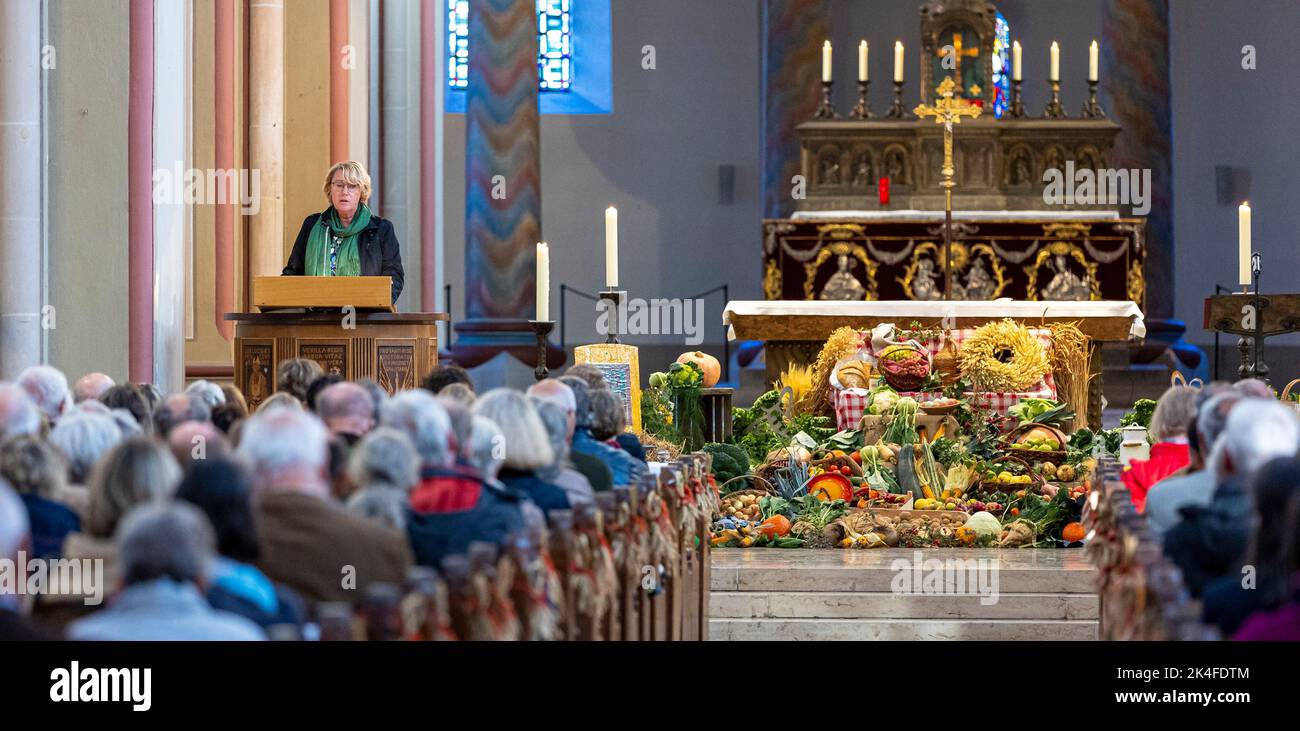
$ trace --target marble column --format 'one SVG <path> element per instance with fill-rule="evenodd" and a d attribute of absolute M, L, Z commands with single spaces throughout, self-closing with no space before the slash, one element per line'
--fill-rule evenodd
<path fill-rule="evenodd" d="M 763 53 L 762 57 L 763 139 L 764 168 L 763 177 L 764 215 L 773 218 L 787 218 L 796 208 L 792 195 L 792 177 L 800 173 L 800 147 L 795 127 L 813 118 L 821 98 L 820 69 L 822 44 L 830 35 L 829 10 L 827 0 L 763 0 Z"/>
<path fill-rule="evenodd" d="M 154 247 L 153 194 L 154 68 L 154 0 L 131 0 L 129 7 L 129 50 L 128 167 L 129 335 L 129 377 L 132 382 L 154 382 Z"/>
<path fill-rule="evenodd" d="M 192 204 L 187 202 L 188 196 L 173 197 L 161 202 L 155 199 L 153 209 L 153 271 L 150 291 L 152 295 L 152 381 L 165 395 L 184 389 L 185 289 L 188 285 L 185 264 L 187 253 L 192 244 L 191 226 Z M 189 4 L 157 0 L 154 7 L 152 153 L 155 170 L 189 170 L 192 166 L 189 148 L 188 121 L 188 91 L 191 85 Z M 186 176 L 172 183 L 178 187 L 189 182 Z"/>
<path fill-rule="evenodd" d="M 42 253 L 41 140 L 41 4 L 27 0 L 0 0 L 0 161 L 0 200 L 28 202 L 21 206 L 8 206 L 0 219 L 0 380 L 14 379 L 24 368 L 42 362 L 43 342 L 41 323 L 43 257 Z"/>
<path fill-rule="evenodd" d="M 284 238 L 284 163 L 285 153 L 284 130 L 285 101 L 284 50 L 285 35 L 284 0 L 257 0 L 248 5 L 249 39 L 248 47 L 249 81 L 248 138 L 250 174 L 260 176 L 260 198 L 255 204 L 258 212 L 250 218 L 248 232 L 247 273 L 250 285 L 253 277 L 279 275 L 286 258 Z M 246 299 L 251 301 L 252 293 L 246 289 Z"/>
<path fill-rule="evenodd" d="M 421 205 L 420 73 L 420 4 L 418 0 L 387 0 L 382 3 L 381 94 L 381 174 L 373 177 L 382 194 L 382 216 L 390 220 L 401 245 L 404 268 L 407 274 L 404 290 L 397 303 L 398 311 L 410 311 L 419 309 L 422 258 L 420 222 L 424 214 Z"/>
<path fill-rule="evenodd" d="M 427 312 L 437 311 L 443 288 L 442 266 L 443 252 L 443 161 L 445 94 L 447 83 L 445 45 L 447 17 L 444 0 L 422 0 L 421 10 L 420 107 L 420 175 L 421 225 L 420 310 Z"/>
<path fill-rule="evenodd" d="M 1102 106 L 1123 131 L 1117 138 L 1111 157 L 1111 166 L 1118 169 L 1151 169 L 1150 211 L 1146 219 L 1145 311 L 1149 317 L 1167 318 L 1174 315 L 1174 274 L 1172 142 L 1172 122 L 1170 89 L 1169 0 L 1107 0 L 1104 10 L 1102 51 L 1100 74 L 1104 94 L 1110 98 Z"/>

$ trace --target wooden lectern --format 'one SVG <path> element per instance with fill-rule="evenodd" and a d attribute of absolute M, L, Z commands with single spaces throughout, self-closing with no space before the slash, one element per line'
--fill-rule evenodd
<path fill-rule="evenodd" d="M 253 301 L 261 313 L 228 313 L 225 319 L 236 323 L 234 350 L 234 380 L 253 410 L 276 390 L 276 371 L 282 361 L 302 357 L 317 361 L 326 373 L 335 373 L 347 379 L 374 378 L 389 394 L 417 387 L 420 379 L 438 363 L 437 323 L 448 320 L 446 313 L 397 313 L 392 310 L 390 277 L 270 277 L 254 279 Z"/>

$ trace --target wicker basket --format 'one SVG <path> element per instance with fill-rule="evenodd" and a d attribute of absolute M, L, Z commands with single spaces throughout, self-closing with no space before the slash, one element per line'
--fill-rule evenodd
<path fill-rule="evenodd" d="M 931 365 L 928 351 L 921 347 L 910 344 L 895 344 L 886 349 L 891 352 L 906 351 L 924 360 L 926 366 L 925 373 L 918 375 L 910 373 L 904 373 L 898 370 L 899 366 L 897 362 L 879 358 L 877 368 L 888 385 L 898 391 L 916 391 L 922 385 L 929 373 Z"/>

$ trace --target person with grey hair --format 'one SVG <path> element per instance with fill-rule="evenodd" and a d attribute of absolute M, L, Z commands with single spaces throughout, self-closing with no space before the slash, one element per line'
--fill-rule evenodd
<path fill-rule="evenodd" d="M 569 377 L 578 378 L 584 381 L 590 390 L 594 391 L 608 388 L 608 384 L 602 371 L 594 365 L 585 364 L 576 364 L 566 369 L 564 376 Z"/>
<path fill-rule="evenodd" d="M 154 434 L 165 440 L 176 425 L 191 421 L 210 421 L 211 412 L 205 401 L 196 395 L 188 394 L 174 394 L 164 399 L 153 415 Z"/>
<path fill-rule="evenodd" d="M 1164 554 L 1182 570 L 1185 584 L 1193 595 L 1199 597 L 1205 586 L 1215 579 L 1239 570 L 1247 550 L 1253 524 L 1254 501 L 1251 484 L 1255 474 L 1272 459 L 1295 456 L 1300 444 L 1300 423 L 1293 410 L 1273 399 L 1245 398 L 1230 410 L 1224 429 L 1211 452 L 1209 467 L 1217 484 L 1208 506 L 1183 508 L 1181 521 L 1167 532 L 1164 539 Z"/>
<path fill-rule="evenodd" d="M 1144 510 L 1147 493 L 1153 485 L 1187 466 L 1190 460 L 1188 430 L 1194 418 L 1198 391 L 1186 386 L 1174 386 L 1167 389 L 1161 396 L 1151 418 L 1149 429 L 1153 442 L 1148 459 L 1132 460 L 1122 475 L 1122 480 L 1129 489 L 1135 507 L 1140 513 Z"/>
<path fill-rule="evenodd" d="M 591 406 L 593 414 L 592 434 L 596 438 L 622 449 L 640 463 L 645 465 L 645 450 L 638 437 L 627 430 L 627 411 L 622 396 L 613 390 L 605 389 L 597 389 L 591 393 Z"/>
<path fill-rule="evenodd" d="M 184 391 L 186 395 L 199 400 L 207 407 L 209 413 L 226 402 L 225 394 L 221 387 L 204 379 L 199 379 L 190 384 Z"/>
<path fill-rule="evenodd" d="M 541 477 L 538 472 L 554 463 L 555 459 L 546 430 L 531 402 L 520 392 L 505 388 L 496 388 L 476 400 L 474 414 L 492 419 L 501 431 L 504 450 L 504 461 L 497 478 L 510 489 L 526 496 L 546 514 L 553 510 L 568 510 L 571 506 L 563 489 Z"/>
<path fill-rule="evenodd" d="M 109 415 L 112 411 L 108 406 L 97 400 L 90 400 L 77 403 L 69 413 L 93 413 L 105 415 Z M 121 409 L 125 412 L 127 410 Z"/>
<path fill-rule="evenodd" d="M 368 585 L 374 582 L 402 583 L 410 564 L 410 550 L 401 534 L 350 513 L 332 499 L 328 471 L 329 464 L 328 431 L 316 416 L 304 411 L 280 408 L 256 414 L 244 423 L 237 455 L 249 469 L 253 485 L 255 522 L 258 526 L 258 568 L 270 578 L 291 587 L 309 601 L 345 601 L 359 604 Z"/>
<path fill-rule="evenodd" d="M 573 391 L 575 406 L 575 429 L 572 441 L 572 451 L 576 454 L 583 454 L 600 460 L 611 473 L 613 485 L 620 487 L 628 486 L 637 481 L 647 468 L 646 463 L 637 459 L 619 446 L 610 444 L 594 436 L 595 418 L 592 410 L 591 389 L 582 378 L 567 375 L 560 378 L 560 382 L 568 386 Z"/>
<path fill-rule="evenodd" d="M 1242 397 L 1238 394 L 1230 391 L 1212 397 L 1202 403 L 1188 433 L 1196 443 L 1191 455 L 1192 464 L 1198 468 L 1189 474 L 1172 476 L 1157 483 L 1148 491 L 1144 513 L 1149 527 L 1160 538 L 1179 521 L 1182 508 L 1186 506 L 1205 506 L 1210 503 L 1215 487 L 1215 474 L 1206 467 L 1215 444 L 1224 430 L 1229 413 Z"/>
<path fill-rule="evenodd" d="M 231 450 L 225 435 L 210 422 L 204 421 L 188 421 L 173 428 L 167 439 L 168 448 L 184 473 L 188 473 L 196 462 L 226 458 Z"/>
<path fill-rule="evenodd" d="M 568 450 L 568 458 L 570 466 L 582 475 L 594 492 L 610 491 L 613 487 L 611 470 L 598 458 L 572 449 L 572 443 L 576 428 L 576 400 L 573 388 L 557 379 L 546 378 L 537 382 L 528 388 L 527 395 L 536 401 L 552 403 L 566 415 L 566 442 L 569 446 Z"/>
<path fill-rule="evenodd" d="M 470 407 L 459 401 L 440 393 L 435 397 L 446 410 L 450 419 L 453 444 L 454 459 L 457 464 L 464 465 L 468 463 L 468 453 L 472 430 L 472 424 L 473 416 Z"/>
<path fill-rule="evenodd" d="M 570 445 L 569 441 L 568 416 L 562 407 L 552 402 L 532 398 L 539 417 L 545 428 L 555 457 L 553 462 L 548 466 L 538 470 L 539 477 L 561 487 L 566 494 L 571 505 L 576 505 L 594 502 L 594 492 L 588 480 L 569 463 Z"/>
<path fill-rule="evenodd" d="M 294 358 L 283 361 L 277 369 L 276 384 L 276 392 L 285 392 L 294 397 L 302 404 L 306 403 L 308 389 L 311 383 L 324 374 L 320 364 L 313 360 L 305 358 Z"/>
<path fill-rule="evenodd" d="M 471 408 L 478 397 L 471 387 L 463 383 L 451 383 L 438 392 L 438 396 L 461 404 L 467 408 Z"/>
<path fill-rule="evenodd" d="M 59 449 L 68 460 L 68 481 L 75 485 L 85 484 L 93 467 L 101 457 L 122 440 L 122 433 L 116 422 L 111 416 L 95 413 L 75 411 L 59 421 L 49 435 L 49 442 Z"/>
<path fill-rule="evenodd" d="M 70 405 L 71 398 L 66 377 L 60 370 L 48 365 L 37 365 L 28 368 L 21 372 L 15 382 L 24 389 L 49 422 L 53 425 Z"/>
<path fill-rule="evenodd" d="M 61 500 L 66 488 L 66 462 L 56 448 L 33 436 L 25 435 L 0 444 L 0 477 L 7 481 L 19 494 L 28 514 L 32 542 L 31 555 L 40 558 L 59 558 L 62 554 L 62 545 L 68 535 L 80 529 L 80 517 L 72 507 Z"/>
<path fill-rule="evenodd" d="M 139 506 L 124 518 L 115 536 L 124 585 L 110 606 L 70 625 L 67 636 L 73 640 L 144 641 L 253 641 L 265 639 L 265 634 L 256 624 L 234 613 L 213 609 L 203 596 L 216 554 L 216 541 L 208 520 L 196 507 L 183 502 Z"/>
<path fill-rule="evenodd" d="M 74 401 L 78 404 L 88 401 L 97 401 L 101 395 L 116 384 L 112 378 L 103 373 L 95 372 L 83 376 L 77 380 L 73 388 Z"/>
<path fill-rule="evenodd" d="M 358 384 L 342 381 L 326 386 L 316 398 L 316 413 L 323 421 L 331 434 L 341 437 L 349 447 L 354 445 L 376 425 L 374 418 L 374 403 L 368 392 Z"/>
<path fill-rule="evenodd" d="M 284 392 L 278 392 L 273 394 L 263 401 L 257 406 L 256 413 L 268 412 L 277 409 L 286 409 L 300 411 L 304 411 L 305 408 L 302 402 L 291 394 Z"/>
<path fill-rule="evenodd" d="M 27 512 L 23 503 L 4 480 L 0 477 L 0 559 L 17 564 L 21 553 L 28 551 L 31 541 Z M 26 606 L 17 592 L 0 592 L 0 642 L 17 641 L 57 640 L 58 636 L 31 622 L 26 615 Z"/>
<path fill-rule="evenodd" d="M 144 429 L 129 411 L 123 408 L 116 408 L 108 410 L 108 414 L 114 421 L 117 425 L 124 438 L 129 438 L 144 435 Z M 103 406 L 98 402 L 85 402 L 88 404 L 93 403 Z"/>
<path fill-rule="evenodd" d="M 407 434 L 421 459 L 421 469 L 451 467 L 455 462 L 451 421 L 446 408 L 429 392 L 421 390 L 411 390 L 396 395 L 385 404 L 381 414 L 381 424 Z"/>
<path fill-rule="evenodd" d="M 40 435 L 42 428 L 42 416 L 40 411 L 24 389 L 12 383 L 0 383 L 0 443 L 12 438 L 26 434 Z"/>
<path fill-rule="evenodd" d="M 419 459 L 410 440 L 404 433 L 392 428 L 381 427 L 372 431 L 355 446 L 347 466 L 350 482 L 358 488 L 348 499 L 347 506 L 350 512 L 373 519 L 400 531 L 405 531 L 405 507 L 409 500 L 409 495 L 419 478 Z"/>
<path fill-rule="evenodd" d="M 377 382 L 371 378 L 356 379 L 355 383 L 363 388 L 370 395 L 373 405 L 373 411 L 372 416 L 374 425 L 380 424 L 382 406 L 389 400 L 390 394 Z"/>

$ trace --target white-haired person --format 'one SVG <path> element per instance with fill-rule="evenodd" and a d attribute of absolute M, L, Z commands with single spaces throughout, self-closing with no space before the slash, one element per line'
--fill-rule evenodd
<path fill-rule="evenodd" d="M 347 469 L 350 482 L 356 489 L 347 501 L 348 510 L 363 517 L 370 518 L 399 531 L 405 532 L 405 515 L 411 492 L 419 480 L 419 459 L 414 447 L 405 433 L 392 428 L 380 427 L 371 431 L 355 445 L 348 460 Z"/>
<path fill-rule="evenodd" d="M 530 397 L 541 421 L 546 430 L 554 456 L 553 463 L 538 470 L 539 477 L 562 488 L 565 492 L 570 504 L 575 506 L 581 504 L 595 502 L 594 492 L 590 483 L 569 461 L 571 432 L 569 430 L 568 416 L 560 406 L 552 402 Z"/>
<path fill-rule="evenodd" d="M 68 461 L 68 482 L 74 485 L 84 485 L 98 460 L 122 440 L 122 432 L 115 419 L 109 415 L 76 410 L 59 421 L 49 435 L 48 441 L 60 450 Z"/>
<path fill-rule="evenodd" d="M 210 413 L 226 401 L 225 393 L 219 385 L 203 379 L 198 379 L 185 388 L 185 394 L 198 399 L 204 403 Z"/>
<path fill-rule="evenodd" d="M 591 395 L 593 390 L 583 378 L 575 375 L 566 375 L 557 380 L 569 387 L 574 395 L 576 424 L 572 444 L 573 452 L 592 456 L 601 460 L 611 472 L 613 484 L 617 487 L 629 486 L 636 483 L 647 469 L 647 463 L 634 457 L 620 446 L 606 442 L 596 436 L 596 416 L 593 409 Z"/>
<path fill-rule="evenodd" d="M 373 399 L 368 391 L 358 384 L 345 381 L 341 381 L 326 386 L 316 397 L 315 412 L 323 421 L 331 434 L 342 439 L 349 447 L 353 446 L 375 427 L 374 415 L 375 411 Z"/>
<path fill-rule="evenodd" d="M 361 162 L 346 161 L 334 164 L 326 173 L 323 188 L 329 207 L 322 213 L 313 213 L 305 218 L 282 275 L 313 276 L 390 276 L 392 285 L 391 298 L 395 303 L 403 288 L 404 276 L 399 243 L 391 222 L 373 214 L 367 205 L 372 189 L 371 179 Z"/>
<path fill-rule="evenodd" d="M 1208 507 L 1184 507 L 1182 520 L 1165 534 L 1164 552 L 1182 571 L 1185 583 L 1193 595 L 1199 597 L 1206 585 L 1215 579 L 1240 570 L 1252 533 L 1254 499 L 1250 485 L 1255 475 L 1265 464 L 1274 459 L 1295 456 L 1300 445 L 1300 423 L 1293 410 L 1272 399 L 1245 398 L 1232 408 L 1223 432 L 1212 450 L 1209 466 L 1215 477 L 1216 487 Z"/>
<path fill-rule="evenodd" d="M 27 513 L 22 502 L 4 480 L 0 477 L 0 559 L 18 565 L 20 554 L 30 555 L 31 539 Z M 54 640 L 58 639 L 57 635 L 30 621 L 27 615 L 28 603 L 15 591 L 0 591 L 0 642 Z"/>
<path fill-rule="evenodd" d="M 40 436 L 42 432 L 43 421 L 41 412 L 25 390 L 16 384 L 0 382 L 0 443 L 15 437 L 28 434 Z"/>
<path fill-rule="evenodd" d="M 1196 416 L 1197 390 L 1186 386 L 1173 386 L 1166 390 L 1159 399 L 1151 419 L 1149 429 L 1153 442 L 1148 460 L 1133 460 L 1123 473 L 1122 480 L 1129 489 L 1135 508 L 1140 512 L 1144 511 L 1147 494 L 1152 486 L 1187 466 L 1190 460 L 1188 433 Z"/>
<path fill-rule="evenodd" d="M 54 424 L 65 411 L 73 405 L 66 377 L 60 370 L 48 365 L 37 365 L 28 368 L 21 372 L 15 382 L 25 390 L 50 424 Z"/>
<path fill-rule="evenodd" d="M 256 641 L 265 639 L 265 634 L 258 625 L 240 615 L 212 608 L 203 595 L 216 557 L 216 540 L 210 523 L 199 509 L 183 501 L 139 505 L 124 517 L 115 535 L 123 586 L 109 606 L 72 624 L 67 631 L 71 640 L 129 641 Z"/>
<path fill-rule="evenodd" d="M 84 375 L 78 379 L 73 387 L 73 395 L 75 403 L 79 404 L 86 401 L 97 401 L 101 395 L 116 384 L 111 377 L 103 373 L 95 372 Z"/>
<path fill-rule="evenodd" d="M 524 528 L 524 498 L 491 479 L 457 466 L 451 420 L 445 407 L 428 391 L 418 389 L 397 394 L 384 405 L 381 415 L 382 425 L 404 432 L 414 445 L 420 461 L 420 482 L 411 493 L 406 523 L 407 533 L 418 564 L 439 568 L 445 555 L 467 552 L 470 542 L 481 541 L 501 544 L 507 536 Z"/>
<path fill-rule="evenodd" d="M 533 405 L 523 393 L 505 388 L 497 388 L 483 395 L 475 402 L 474 413 L 493 420 L 502 432 L 504 461 L 497 477 L 508 488 L 524 495 L 546 514 L 553 510 L 568 510 L 571 506 L 565 491 L 559 486 L 542 478 L 538 473 L 554 464 L 555 458 L 547 432 Z"/>
<path fill-rule="evenodd" d="M 259 547 L 258 567 L 270 578 L 291 587 L 309 601 L 342 601 L 359 604 L 368 585 L 374 582 L 402 583 L 410 564 L 410 552 L 403 535 L 352 514 L 332 499 L 328 470 L 329 464 L 328 432 L 317 417 L 304 411 L 280 408 L 257 413 L 243 424 L 237 456 L 250 471 Z"/>
<path fill-rule="evenodd" d="M 530 398 L 549 402 L 561 408 L 567 414 L 567 427 L 569 450 L 569 460 L 573 468 L 584 476 L 595 493 L 613 490 L 613 476 L 609 467 L 598 457 L 573 449 L 573 442 L 576 431 L 576 419 L 577 403 L 574 389 L 557 379 L 547 378 L 536 382 L 528 388 L 527 394 Z M 581 382 L 576 376 L 574 381 Z"/>

